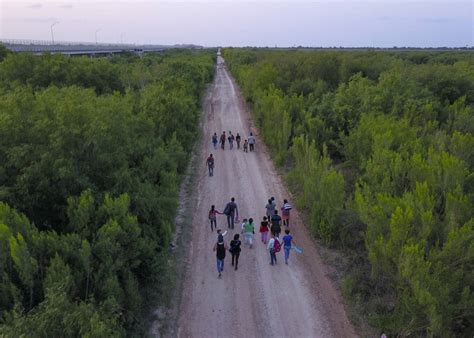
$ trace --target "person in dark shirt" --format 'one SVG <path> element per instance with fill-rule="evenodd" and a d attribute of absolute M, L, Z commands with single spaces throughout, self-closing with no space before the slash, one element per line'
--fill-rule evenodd
<path fill-rule="evenodd" d="M 237 149 L 240 149 L 241 136 L 239 134 L 238 132 L 235 138 L 237 145 Z"/>
<path fill-rule="evenodd" d="M 281 230 L 281 223 L 282 219 L 281 218 L 278 214 L 278 210 L 274 210 L 274 213 L 271 218 L 271 224 L 272 222 L 271 228 L 271 232 L 275 237 L 279 237 Z"/>
<path fill-rule="evenodd" d="M 232 197 L 230 203 L 229 201 L 223 211 L 227 218 L 228 228 L 234 229 L 234 224 L 235 218 L 238 218 L 238 208 L 234 197 Z"/>
<path fill-rule="evenodd" d="M 238 268 L 238 262 L 241 250 L 241 242 L 239 239 L 240 235 L 235 233 L 234 238 L 230 243 L 230 247 L 229 252 L 231 253 L 232 257 L 232 266 L 234 266 L 234 260 L 235 262 L 235 270 L 239 269 Z"/>
<path fill-rule="evenodd" d="M 224 261 L 226 253 L 226 251 L 228 248 L 223 239 L 224 238 L 220 238 L 216 244 L 215 244 L 213 249 L 216 253 L 217 264 L 218 278 L 221 278 L 222 273 L 224 266 Z"/>
<path fill-rule="evenodd" d="M 215 132 L 214 135 L 212 137 L 212 142 L 214 149 L 217 149 L 218 139 L 217 135 Z"/>
<path fill-rule="evenodd" d="M 226 135 L 224 130 L 220 137 L 220 141 L 222 150 L 224 150 L 225 149 Z"/>

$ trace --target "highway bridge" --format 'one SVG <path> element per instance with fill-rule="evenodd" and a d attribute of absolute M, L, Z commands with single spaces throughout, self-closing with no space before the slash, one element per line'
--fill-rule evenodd
<path fill-rule="evenodd" d="M 72 56 L 77 55 L 110 55 L 124 53 L 135 53 L 139 54 L 155 52 L 161 52 L 167 49 L 181 48 L 184 49 L 198 49 L 203 47 L 192 45 L 173 45 L 169 46 L 163 45 L 147 45 L 125 44 L 99 44 L 84 42 L 57 42 L 53 43 L 49 41 L 35 40 L 22 40 L 0 39 L 0 44 L 2 44 L 8 49 L 14 52 L 27 52 L 39 55 L 47 53 L 56 54 L 63 54 Z"/>

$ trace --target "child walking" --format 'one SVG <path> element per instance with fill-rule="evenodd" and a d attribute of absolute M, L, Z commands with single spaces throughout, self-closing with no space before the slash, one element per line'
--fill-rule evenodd
<path fill-rule="evenodd" d="M 272 233 L 272 237 L 268 243 L 267 249 L 269 250 L 271 260 L 270 265 L 278 264 L 277 263 L 276 253 L 280 251 L 280 244 L 278 238 L 273 234 Z"/>
<path fill-rule="evenodd" d="M 215 209 L 215 205 L 212 205 L 208 215 L 211 227 L 211 232 L 213 232 L 213 228 L 217 228 L 216 218 L 217 214 L 222 214 L 222 213 Z"/>
<path fill-rule="evenodd" d="M 252 217 L 251 219 L 250 217 L 246 223 L 245 221 L 243 225 L 242 226 L 242 230 L 244 237 L 245 243 L 249 245 L 250 248 L 252 248 L 253 244 L 253 235 L 255 232 L 253 221 Z"/>
<path fill-rule="evenodd" d="M 289 227 L 290 213 L 290 211 L 292 208 L 291 204 L 289 204 L 287 199 L 284 199 L 284 202 L 282 207 L 281 208 L 282 213 L 283 225 L 286 225 L 286 227 Z"/>
<path fill-rule="evenodd" d="M 293 237 L 290 234 L 290 230 L 288 229 L 285 230 L 285 235 L 282 239 L 284 244 L 285 264 L 288 264 L 289 254 L 290 256 L 290 251 L 292 247 L 292 241 Z"/>
<path fill-rule="evenodd" d="M 264 244 L 267 244 L 268 241 L 269 225 L 268 221 L 266 216 L 264 216 L 260 226 L 261 240 Z"/>

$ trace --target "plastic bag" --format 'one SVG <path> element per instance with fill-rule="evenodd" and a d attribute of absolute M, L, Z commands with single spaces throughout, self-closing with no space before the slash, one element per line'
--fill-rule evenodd
<path fill-rule="evenodd" d="M 301 248 L 297 246 L 292 246 L 292 249 L 297 253 L 301 254 L 303 252 L 302 248 Z"/>

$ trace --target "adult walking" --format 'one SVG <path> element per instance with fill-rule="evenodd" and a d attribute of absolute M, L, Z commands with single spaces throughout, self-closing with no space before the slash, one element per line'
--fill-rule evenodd
<path fill-rule="evenodd" d="M 265 207 L 266 211 L 266 215 L 268 220 L 271 220 L 272 215 L 273 216 L 275 208 L 275 204 L 274 203 L 273 204 L 271 199 L 269 199 L 268 202 Z"/>
<path fill-rule="evenodd" d="M 253 236 L 255 232 L 253 221 L 252 217 L 251 219 L 250 217 L 248 221 L 243 223 L 242 226 L 242 231 L 244 238 L 245 243 L 249 245 L 249 248 L 252 248 L 253 244 Z"/>
<path fill-rule="evenodd" d="M 229 201 L 225 207 L 224 212 L 224 213 L 227 217 L 228 228 L 234 229 L 234 223 L 236 216 L 238 219 L 238 208 L 234 197 L 232 197 L 230 203 Z"/>
<path fill-rule="evenodd" d="M 270 264 L 271 265 L 277 264 L 277 260 L 276 253 L 280 251 L 280 244 L 278 238 L 274 235 L 272 235 L 272 237 L 269 242 L 267 248 L 270 254 L 271 261 Z"/>
<path fill-rule="evenodd" d="M 269 226 L 266 215 L 265 217 L 264 215 L 263 219 L 262 223 L 261 221 L 259 232 L 261 233 L 261 241 L 265 244 L 267 244 L 268 240 Z"/>
<path fill-rule="evenodd" d="M 215 209 L 215 205 L 212 205 L 210 211 L 209 209 L 208 217 L 210 222 L 211 228 L 211 232 L 213 232 L 213 228 L 217 229 L 217 224 L 216 219 L 217 214 L 222 214 L 222 213 Z"/>
<path fill-rule="evenodd" d="M 290 211 L 292 208 L 291 204 L 289 204 L 287 199 L 284 199 L 284 202 L 281 208 L 282 214 L 283 225 L 284 225 L 287 227 L 289 227 L 290 214 Z"/>
<path fill-rule="evenodd" d="M 278 210 L 274 210 L 274 213 L 271 218 L 271 224 L 272 222 L 271 229 L 272 235 L 279 237 L 279 236 L 281 232 L 281 218 L 278 214 Z"/>
<path fill-rule="evenodd" d="M 217 149 L 218 139 L 218 137 L 216 133 L 214 133 L 214 135 L 212 137 L 212 143 L 215 150 Z"/>
<path fill-rule="evenodd" d="M 217 252 L 216 253 L 217 268 L 218 274 L 218 278 L 222 278 L 221 277 L 224 267 L 224 260 L 226 255 L 226 251 L 228 248 L 224 241 L 222 236 L 222 238 L 219 238 L 218 242 L 214 245 L 213 251 Z"/>
<path fill-rule="evenodd" d="M 214 164 L 214 158 L 212 152 L 207 159 L 206 162 L 206 164 L 208 168 L 209 175 L 210 177 L 213 176 Z"/>
<path fill-rule="evenodd" d="M 235 138 L 231 131 L 229 131 L 228 141 L 229 143 L 229 149 L 232 150 L 233 148 L 233 143 L 235 139 Z"/>
<path fill-rule="evenodd" d="M 223 150 L 225 149 L 225 145 L 226 137 L 225 131 L 224 130 L 220 137 L 221 149 Z"/>
<path fill-rule="evenodd" d="M 230 252 L 232 256 L 232 266 L 234 266 L 234 260 L 235 262 L 235 270 L 238 270 L 238 262 L 241 250 L 241 242 L 239 239 L 240 235 L 239 234 L 235 234 L 233 239 L 230 243 L 229 253 Z"/>
<path fill-rule="evenodd" d="M 283 243 L 285 258 L 285 264 L 288 264 L 289 254 L 290 256 L 290 251 L 292 247 L 292 242 L 293 238 L 290 234 L 290 230 L 286 228 L 285 232 L 285 236 L 283 236 L 282 241 L 283 239 Z"/>
<path fill-rule="evenodd" d="M 239 133 L 237 133 L 235 138 L 237 145 L 237 149 L 240 149 L 241 135 L 240 137 Z"/>
<path fill-rule="evenodd" d="M 249 137 L 248 138 L 249 150 L 250 152 L 254 151 L 255 141 L 256 143 L 255 137 L 254 137 L 252 132 L 251 132 Z"/>

